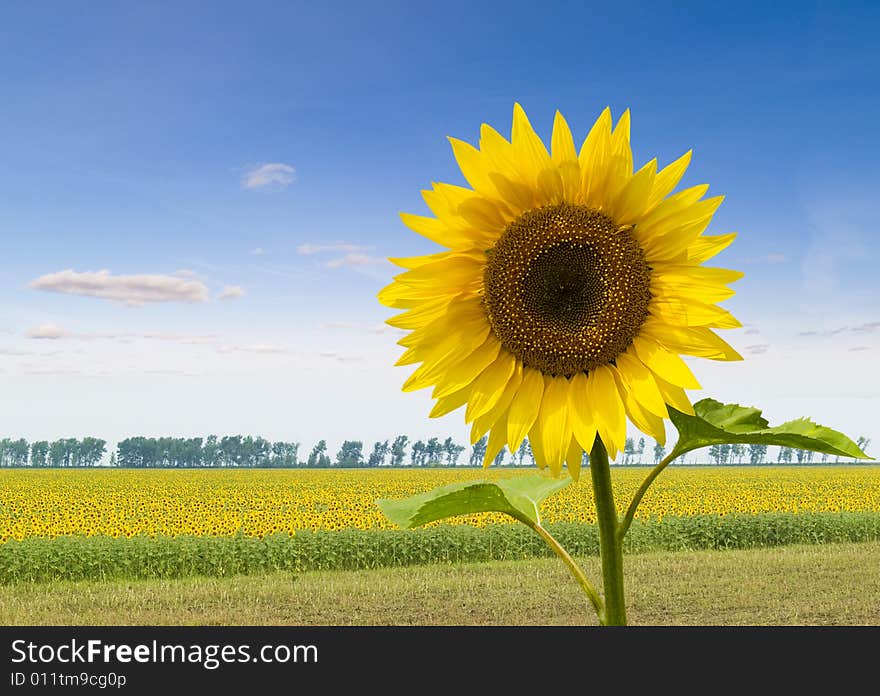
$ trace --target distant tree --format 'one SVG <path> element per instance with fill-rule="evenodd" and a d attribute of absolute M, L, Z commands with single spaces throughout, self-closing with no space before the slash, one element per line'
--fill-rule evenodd
<path fill-rule="evenodd" d="M 327 448 L 326 441 L 322 439 L 315 445 L 308 458 L 307 462 L 307 466 L 311 468 L 323 468 L 330 465 L 330 459 L 325 455 Z"/>
<path fill-rule="evenodd" d="M 481 466 L 484 457 L 486 453 L 488 443 L 488 439 L 485 435 L 472 445 L 472 449 L 469 460 L 470 466 Z"/>
<path fill-rule="evenodd" d="M 202 449 L 201 456 L 202 464 L 207 467 L 215 467 L 221 465 L 221 454 L 217 436 L 213 434 L 207 436 Z"/>
<path fill-rule="evenodd" d="M 757 444 L 750 444 L 748 447 L 750 464 L 755 465 L 762 464 L 767 452 L 767 445 Z"/>
<path fill-rule="evenodd" d="M 737 464 L 742 464 L 742 459 L 745 453 L 745 447 L 741 444 L 737 443 L 731 445 L 731 457 L 736 459 Z"/>
<path fill-rule="evenodd" d="M 656 440 L 653 449 L 654 464 L 657 465 L 663 458 L 665 454 L 665 447 L 658 442 Z"/>
<path fill-rule="evenodd" d="M 525 437 L 516 452 L 516 456 L 519 466 L 523 466 L 525 457 L 528 456 L 532 459 L 532 465 L 534 465 L 533 452 L 532 454 L 531 446 L 527 437 Z"/>
<path fill-rule="evenodd" d="M 398 435 L 394 440 L 391 447 L 391 466 L 398 467 L 403 466 L 404 458 L 406 453 L 406 449 L 409 439 L 407 435 Z"/>
<path fill-rule="evenodd" d="M 636 452 L 638 455 L 638 463 L 641 464 L 642 462 L 642 457 L 645 450 L 645 441 L 643 437 L 640 437 L 638 444 L 638 448 Z"/>
<path fill-rule="evenodd" d="M 106 440 L 90 437 L 86 437 L 75 445 L 76 457 L 76 461 L 78 466 L 92 467 L 98 464 L 104 456 L 106 449 Z"/>
<path fill-rule="evenodd" d="M 827 463 L 829 457 L 829 453 L 825 452 L 821 453 L 821 459 L 822 463 Z"/>
<path fill-rule="evenodd" d="M 459 458 L 465 447 L 455 443 L 451 437 L 448 437 L 444 442 L 442 448 L 446 458 L 446 464 L 451 467 L 456 466 Z"/>
<path fill-rule="evenodd" d="M 389 441 L 386 440 L 381 442 L 375 442 L 368 459 L 368 466 L 373 467 L 383 466 L 386 457 L 390 449 Z"/>
<path fill-rule="evenodd" d="M 870 439 L 864 436 L 860 436 L 857 440 L 857 445 L 862 452 L 866 452 L 867 448 L 870 443 Z M 856 463 L 856 459 L 854 456 L 852 461 Z"/>
<path fill-rule="evenodd" d="M 109 462 L 109 466 L 112 467 L 116 467 L 117 465 L 117 460 L 115 451 L 114 451 L 110 453 Z"/>
<path fill-rule="evenodd" d="M 625 440 L 623 464 L 624 466 L 628 465 L 634 456 L 635 452 L 635 443 L 633 438 L 626 438 Z"/>
<path fill-rule="evenodd" d="M 411 447 L 411 465 L 414 467 L 418 467 L 423 465 L 425 454 L 425 443 L 421 440 L 416 440 Z"/>
<path fill-rule="evenodd" d="M 503 462 L 506 452 L 508 451 L 506 447 L 502 447 L 500 451 L 496 455 L 493 460 L 493 466 L 502 466 Z"/>
<path fill-rule="evenodd" d="M 792 447 L 780 447 L 778 454 L 778 463 L 790 463 L 792 459 Z"/>
<path fill-rule="evenodd" d="M 437 437 L 432 437 L 427 442 L 425 446 L 425 459 L 426 457 L 425 465 L 430 466 L 439 464 L 442 457 L 442 446 Z"/>
<path fill-rule="evenodd" d="M 43 467 L 47 466 L 47 457 L 49 449 L 49 441 L 41 440 L 31 443 L 30 450 L 30 458 L 31 466 L 38 467 Z"/>
<path fill-rule="evenodd" d="M 806 451 L 798 448 L 799 449 L 794 449 L 794 455 L 799 465 L 804 462 L 805 458 Z"/>
<path fill-rule="evenodd" d="M 342 467 L 359 467 L 363 466 L 362 441 L 355 441 L 345 440 L 336 456 L 336 465 Z"/>

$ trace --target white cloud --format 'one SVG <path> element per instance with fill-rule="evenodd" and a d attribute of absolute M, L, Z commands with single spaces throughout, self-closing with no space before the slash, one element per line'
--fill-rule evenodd
<path fill-rule="evenodd" d="M 325 263 L 325 267 L 330 268 L 365 266 L 384 265 L 389 263 L 386 258 L 371 256 L 360 253 L 349 253 L 342 257 L 330 260 Z"/>
<path fill-rule="evenodd" d="M 293 352 L 289 349 L 281 346 L 270 344 L 253 344 L 251 345 L 226 345 L 218 347 L 218 352 L 223 353 L 234 353 L 239 352 L 263 354 L 287 354 Z"/>
<path fill-rule="evenodd" d="M 244 296 L 245 292 L 243 288 L 239 286 L 225 286 L 217 298 L 219 300 L 228 300 L 238 298 Z"/>
<path fill-rule="evenodd" d="M 744 350 L 752 355 L 759 355 L 765 353 L 769 350 L 770 346 L 769 344 L 757 344 L 755 345 L 746 346 Z"/>
<path fill-rule="evenodd" d="M 245 189 L 255 189 L 273 185 L 284 188 L 295 180 L 295 171 L 293 167 L 287 164 L 281 163 L 268 163 L 249 169 L 243 176 L 241 180 L 241 186 Z"/>
<path fill-rule="evenodd" d="M 80 273 L 70 269 L 42 276 L 30 282 L 29 287 L 35 289 L 66 294 L 93 297 L 109 300 L 133 307 L 150 303 L 171 302 L 202 303 L 208 300 L 208 289 L 201 281 L 185 277 L 151 274 L 125 275 L 113 275 L 107 270 Z"/>
<path fill-rule="evenodd" d="M 335 242 L 330 244 L 316 244 L 306 243 L 297 247 L 297 253 L 301 255 L 311 255 L 330 252 L 357 253 L 366 251 L 371 247 L 367 247 L 346 242 Z"/>
<path fill-rule="evenodd" d="M 253 255 L 257 256 L 262 255 L 265 253 L 263 248 L 261 247 L 256 247 L 250 251 L 250 254 Z"/>
<path fill-rule="evenodd" d="M 26 337 L 34 339 L 42 339 L 55 340 L 67 337 L 70 333 L 57 325 L 52 323 L 46 323 L 33 328 L 26 332 Z"/>

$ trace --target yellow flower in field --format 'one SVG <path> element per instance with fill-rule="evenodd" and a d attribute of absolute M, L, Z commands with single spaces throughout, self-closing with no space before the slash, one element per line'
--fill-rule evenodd
<path fill-rule="evenodd" d="M 559 474 L 564 461 L 576 478 L 583 450 L 590 451 L 597 433 L 613 458 L 624 447 L 627 417 L 636 427 L 664 443 L 667 405 L 693 414 L 685 389 L 701 388 L 680 354 L 723 360 L 740 360 L 739 354 L 711 330 L 742 326 L 730 313 L 715 304 L 735 294 L 727 285 L 743 276 L 740 272 L 701 266 L 731 243 L 736 234 L 702 235 L 724 197 L 704 198 L 709 186 L 699 185 L 671 195 L 690 162 L 690 151 L 658 172 L 655 159 L 633 174 L 629 111 L 623 113 L 613 130 L 610 109 L 603 111 L 578 152 L 565 119 L 556 112 L 550 152 L 534 131 L 520 105 L 514 105 L 511 141 L 484 123 L 478 149 L 462 141 L 450 138 L 456 159 L 471 189 L 437 182 L 422 195 L 435 217 L 401 214 L 405 225 L 447 249 L 434 255 L 390 260 L 406 270 L 378 294 L 383 305 L 404 310 L 387 323 L 411 332 L 398 342 L 407 349 L 397 365 L 421 364 L 404 384 L 404 391 L 433 386 L 434 418 L 465 405 L 473 443 L 489 431 L 486 464 L 506 445 L 514 452 L 528 434 L 537 462 Z"/>

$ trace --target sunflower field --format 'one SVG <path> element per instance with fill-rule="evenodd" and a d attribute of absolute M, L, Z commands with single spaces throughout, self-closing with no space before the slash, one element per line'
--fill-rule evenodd
<path fill-rule="evenodd" d="M 351 568 L 442 561 L 490 560 L 544 554 L 543 542 L 530 531 L 493 512 L 464 516 L 420 530 L 393 530 L 374 502 L 379 498 L 401 498 L 456 481 L 535 474 L 516 470 L 391 469 L 387 470 L 44 470 L 0 469 L 0 581 L 113 576 L 166 577 L 194 574 L 221 575 L 267 569 Z M 880 466 L 766 467 L 679 467 L 666 470 L 642 501 L 630 543 L 633 549 L 672 548 L 720 548 L 834 540 L 880 538 Z M 595 553 L 596 543 L 589 477 L 583 477 L 541 505 L 543 520 L 581 553 Z M 616 497 L 621 507 L 638 486 L 648 470 L 617 468 L 613 473 Z"/>

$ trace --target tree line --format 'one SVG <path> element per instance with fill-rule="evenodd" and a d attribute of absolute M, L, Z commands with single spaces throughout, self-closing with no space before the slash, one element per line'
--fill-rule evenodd
<path fill-rule="evenodd" d="M 452 437 L 411 441 L 407 434 L 374 443 L 367 454 L 361 440 L 345 440 L 332 459 L 328 451 L 326 440 L 321 440 L 300 460 L 300 442 L 270 441 L 262 437 L 209 435 L 205 438 L 129 437 L 119 442 L 109 456 L 109 466 L 131 468 L 307 468 L 448 467 L 481 467 L 487 448 L 487 440 L 485 436 L 471 446 L 465 457 L 468 448 L 455 442 Z M 93 467 L 102 464 L 107 449 L 105 440 L 92 437 L 64 438 L 51 442 L 4 438 L 0 442 L 0 467 Z M 775 462 L 769 458 L 767 445 L 712 445 L 707 452 L 709 460 L 717 465 L 805 464 L 820 463 L 840 463 L 840 458 L 789 447 L 778 447 Z M 650 453 L 646 453 L 645 438 L 627 438 L 624 449 L 615 464 L 626 466 L 661 462 L 667 449 L 656 441 Z M 505 447 L 494 457 L 493 466 L 536 466 L 530 442 L 526 437 L 514 453 Z M 871 440 L 865 437 L 858 437 L 857 444 L 864 452 Z M 686 463 L 680 457 L 676 463 Z"/>

